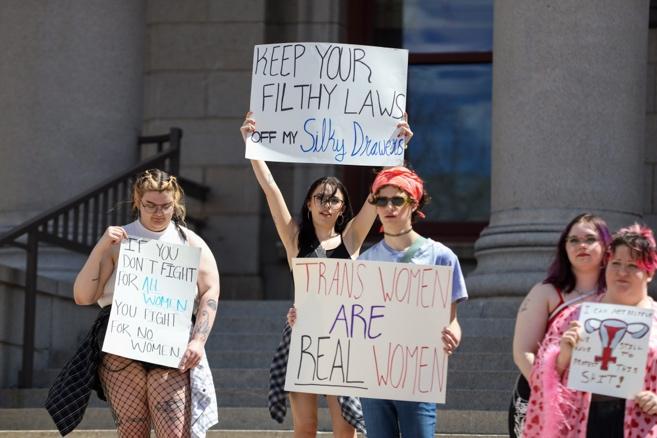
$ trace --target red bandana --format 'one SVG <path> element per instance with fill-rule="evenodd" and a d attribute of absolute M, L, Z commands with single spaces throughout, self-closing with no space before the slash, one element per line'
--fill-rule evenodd
<path fill-rule="evenodd" d="M 382 170 L 376 177 L 372 185 L 371 193 L 375 194 L 383 187 L 388 185 L 397 187 L 405 192 L 417 203 L 421 200 L 424 191 L 423 188 L 424 182 L 416 173 L 405 167 L 399 166 Z M 420 218 L 426 217 L 421 211 L 417 210 L 417 213 Z"/>

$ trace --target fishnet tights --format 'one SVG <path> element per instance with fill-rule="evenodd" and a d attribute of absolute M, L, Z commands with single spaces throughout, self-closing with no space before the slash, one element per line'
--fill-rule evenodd
<path fill-rule="evenodd" d="M 137 361 L 106 353 L 99 369 L 99 376 L 109 403 L 120 438 L 150 438 L 151 422 L 158 438 L 190 437 L 190 407 L 191 397 L 189 379 L 189 373 L 180 373 L 177 369 L 161 368 L 147 370 Z"/>

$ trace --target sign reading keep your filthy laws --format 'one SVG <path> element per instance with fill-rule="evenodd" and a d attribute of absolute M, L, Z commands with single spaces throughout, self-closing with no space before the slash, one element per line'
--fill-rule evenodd
<path fill-rule="evenodd" d="M 250 106 L 256 123 L 256 131 L 247 139 L 246 158 L 286 162 L 304 162 L 377 166 L 402 165 L 404 153 L 404 138 L 398 136 L 397 124 L 403 120 L 406 103 L 408 50 L 329 43 L 290 43 L 282 44 L 258 45 L 254 47 Z"/>

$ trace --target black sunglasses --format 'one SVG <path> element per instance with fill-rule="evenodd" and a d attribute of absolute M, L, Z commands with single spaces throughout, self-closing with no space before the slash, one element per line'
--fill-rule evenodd
<path fill-rule="evenodd" d="M 370 203 L 378 207 L 386 207 L 389 203 L 396 207 L 400 207 L 407 203 L 411 203 L 410 198 L 401 196 L 386 197 L 384 196 L 378 196 L 371 199 Z"/>

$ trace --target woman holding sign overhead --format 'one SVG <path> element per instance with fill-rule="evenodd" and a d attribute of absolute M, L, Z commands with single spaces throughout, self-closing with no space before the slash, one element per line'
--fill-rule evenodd
<path fill-rule="evenodd" d="M 532 370 L 530 382 L 532 390 L 522 437 L 634 437 L 657 436 L 657 305 L 648 295 L 648 286 L 657 268 L 657 250 L 652 230 L 636 224 L 620 230 L 613 236 L 608 253 L 608 262 L 605 270 L 607 290 L 598 300 L 603 303 L 629 306 L 652 311 L 650 337 L 642 389 L 628 400 L 571 389 L 567 385 L 571 359 L 574 349 L 585 334 L 579 319 L 582 304 L 575 305 L 563 311 L 552 324 L 538 351 Z M 615 378 L 614 383 L 609 380 L 609 387 L 623 381 L 618 376 L 624 373 L 637 373 L 634 367 L 626 367 L 624 351 L 618 348 L 612 350 L 606 367 L 596 362 L 590 371 L 606 378 L 613 374 Z M 604 353 L 596 361 L 604 360 Z"/>
<path fill-rule="evenodd" d="M 373 195 L 369 201 L 375 208 L 383 227 L 384 238 L 359 256 L 359 260 L 381 261 L 427 265 L 444 265 L 453 267 L 451 307 L 449 325 L 443 329 L 441 336 L 445 353 L 450 355 L 460 343 L 461 331 L 457 318 L 457 303 L 467 299 L 465 283 L 457 256 L 448 248 L 440 243 L 423 237 L 413 230 L 414 220 L 425 217 L 421 210 L 429 198 L 424 189 L 424 183 L 416 173 L 404 167 L 393 167 L 382 171 L 378 174 L 372 186 Z M 434 436 L 436 424 L 436 403 L 370 399 L 361 398 L 363 410 L 368 436 L 375 438 L 398 438 L 400 434 L 404 437 L 429 438 Z"/>
<path fill-rule="evenodd" d="M 366 202 L 357 215 L 353 216 L 351 205 L 347 191 L 341 181 L 334 177 L 323 177 L 312 183 L 307 192 L 301 211 L 299 224 L 294 220 L 288 209 L 282 194 L 275 182 L 265 162 L 260 160 L 251 160 L 255 175 L 266 197 L 277 232 L 285 248 L 289 265 L 294 257 L 356 258 L 376 216 L 375 208 Z M 270 374 L 269 408 L 271 416 L 279 422 L 283 422 L 286 411 L 284 387 L 291 328 L 286 324 L 283 334 L 283 338 L 272 363 Z M 341 437 L 354 437 L 357 429 L 364 431 L 360 404 L 356 398 L 327 396 L 327 402 L 331 416 L 334 436 Z M 317 430 L 317 395 L 305 393 L 289 393 L 295 437 L 315 437 Z M 241 129 L 244 141 L 255 131 L 255 121 L 248 112 Z M 407 143 L 412 136 L 408 123 L 404 121 L 397 126 Z"/>
<path fill-rule="evenodd" d="M 219 295 L 219 276 L 215 260 L 208 246 L 197 234 L 184 227 L 185 210 L 182 191 L 175 177 L 157 169 L 150 169 L 138 175 L 133 185 L 132 205 L 138 219 L 124 226 L 109 226 L 95 246 L 75 281 L 74 296 L 76 303 L 82 305 L 98 304 L 102 309 L 99 317 L 85 342 L 71 363 L 67 366 L 51 389 L 46 406 L 60 430 L 71 430 L 81 418 L 84 410 L 57 400 L 66 398 L 68 393 L 80 397 L 71 386 L 85 385 L 87 399 L 92 388 L 97 390 L 101 398 L 106 397 L 111 408 L 120 437 L 149 437 L 152 426 L 158 437 L 203 437 L 208 428 L 217 422 L 216 394 L 204 347 L 215 319 Z M 112 305 L 120 244 L 127 236 L 201 248 L 201 252 L 197 278 L 196 317 L 192 332 L 178 368 L 171 368 L 98 351 L 102 345 Z M 80 372 L 83 368 L 90 381 L 80 384 Z M 72 411 L 76 413 L 71 416 L 63 415 Z"/>
<path fill-rule="evenodd" d="M 605 290 L 605 275 L 604 268 L 606 252 L 611 236 L 605 221 L 599 217 L 588 213 L 578 215 L 569 222 L 559 237 L 555 256 L 548 270 L 547 278 L 532 288 L 521 304 L 517 314 L 513 343 L 514 360 L 521 372 L 514 389 L 508 415 L 509 434 L 513 438 L 519 437 L 523 428 L 530 391 L 528 381 L 536 352 L 541 341 L 554 319 L 570 305 L 594 299 Z"/>

